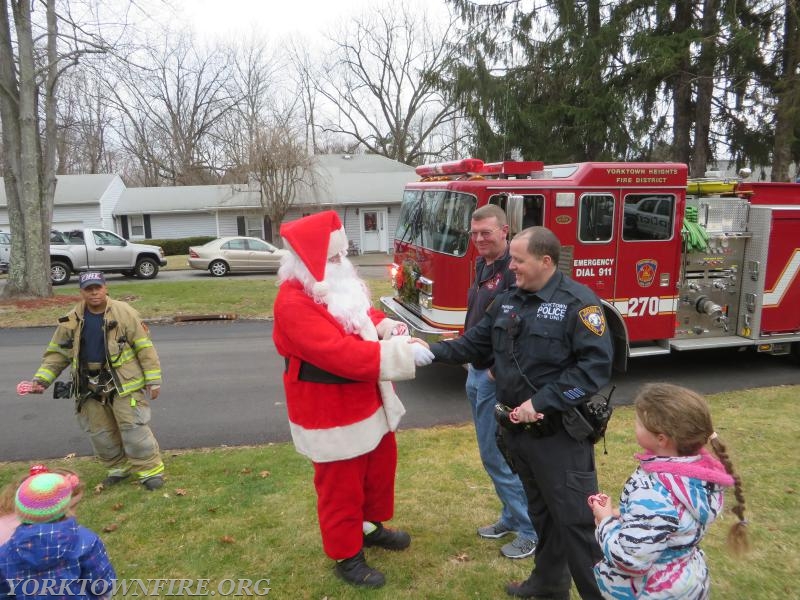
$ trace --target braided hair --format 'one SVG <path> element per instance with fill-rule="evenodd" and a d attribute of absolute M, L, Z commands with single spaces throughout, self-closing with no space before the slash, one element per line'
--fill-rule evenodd
<path fill-rule="evenodd" d="M 653 434 L 663 433 L 668 436 L 675 442 L 677 451 L 680 456 L 690 456 L 696 454 L 708 443 L 728 473 L 734 480 L 734 495 L 736 503 L 731 510 L 739 520 L 732 525 L 727 537 L 728 547 L 737 557 L 742 555 L 748 550 L 747 521 L 744 516 L 745 503 L 740 476 L 736 473 L 726 447 L 714 430 L 708 404 L 703 396 L 685 387 L 664 383 L 652 383 L 644 386 L 637 396 L 634 403 L 637 416 L 644 427 Z"/>

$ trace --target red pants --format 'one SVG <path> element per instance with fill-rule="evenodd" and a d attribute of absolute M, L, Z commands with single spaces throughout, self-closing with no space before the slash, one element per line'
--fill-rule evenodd
<path fill-rule="evenodd" d="M 361 550 L 363 543 L 362 521 L 386 521 L 393 517 L 394 485 L 397 457 L 397 447 L 394 433 L 390 432 L 385 435 L 373 451 L 352 459 L 325 463 L 314 463 L 315 474 L 314 481 L 318 498 L 318 515 L 324 550 L 329 557 L 335 560 L 350 558 Z"/>

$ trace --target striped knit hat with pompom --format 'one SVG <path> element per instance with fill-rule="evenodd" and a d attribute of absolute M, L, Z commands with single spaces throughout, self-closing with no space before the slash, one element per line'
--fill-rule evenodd
<path fill-rule="evenodd" d="M 56 473 L 42 473 L 27 478 L 19 487 L 16 494 L 16 512 L 22 523 L 46 523 L 58 520 L 64 516 L 69 506 L 72 493 L 72 486 L 66 477 Z"/>

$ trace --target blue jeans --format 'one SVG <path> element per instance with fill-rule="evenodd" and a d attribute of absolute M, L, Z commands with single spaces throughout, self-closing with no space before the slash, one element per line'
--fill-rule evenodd
<path fill-rule="evenodd" d="M 472 411 L 480 456 L 484 467 L 494 485 L 498 497 L 503 505 L 499 521 L 513 530 L 523 539 L 536 540 L 537 536 L 528 513 L 528 504 L 522 483 L 517 475 L 513 473 L 497 447 L 495 436 L 497 425 L 494 415 L 494 406 L 496 402 L 495 382 L 489 377 L 489 370 L 474 369 L 470 364 L 466 384 L 466 392 Z"/>

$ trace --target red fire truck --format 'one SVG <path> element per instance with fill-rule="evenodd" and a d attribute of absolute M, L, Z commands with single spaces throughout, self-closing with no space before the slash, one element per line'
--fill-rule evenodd
<path fill-rule="evenodd" d="M 392 282 L 397 294 L 381 299 L 384 311 L 408 324 L 412 334 L 431 341 L 457 336 L 463 327 L 468 287 L 474 283 L 476 252 L 469 235 L 471 213 L 488 202 L 501 206 L 507 212 L 511 234 L 533 225 L 548 226 L 563 244 L 558 269 L 592 288 L 601 299 L 615 346 L 615 368 L 624 371 L 628 358 L 695 349 L 739 346 L 777 355 L 800 352 L 800 184 L 741 182 L 716 186 L 712 183 L 687 182 L 687 165 L 671 163 L 583 163 L 547 166 L 540 162 L 485 163 L 477 158 L 417 167 L 420 181 L 406 185 L 394 245 Z"/>

